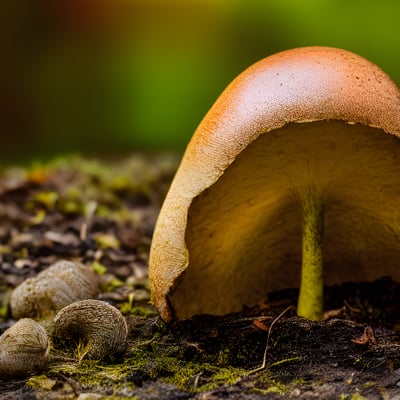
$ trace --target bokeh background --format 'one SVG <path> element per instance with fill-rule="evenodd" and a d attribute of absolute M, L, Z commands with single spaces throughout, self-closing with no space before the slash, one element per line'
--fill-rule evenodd
<path fill-rule="evenodd" d="M 341 47 L 358 53 L 378 64 L 400 84 L 400 1 L 395 0 L 78 0 L 0 0 L 1 61 L 0 66 L 0 162 L 28 160 L 76 151 L 83 153 L 115 153 L 143 150 L 175 149 L 182 152 L 197 125 L 220 93 L 235 76 L 252 63 L 275 52 L 298 46 L 319 45 Z"/>

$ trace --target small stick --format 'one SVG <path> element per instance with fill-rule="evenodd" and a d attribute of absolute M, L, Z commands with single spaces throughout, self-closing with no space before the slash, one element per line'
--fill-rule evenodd
<path fill-rule="evenodd" d="M 85 210 L 85 214 L 86 218 L 81 227 L 80 232 L 80 239 L 82 240 L 86 240 L 87 238 L 88 230 L 91 223 L 93 217 L 96 211 L 98 205 L 96 201 L 91 201 L 86 205 Z"/>
<path fill-rule="evenodd" d="M 280 313 L 272 322 L 268 330 L 266 345 L 263 357 L 263 361 L 261 366 L 248 372 L 248 375 L 258 372 L 265 369 L 266 367 L 267 360 L 267 356 L 269 345 L 269 341 L 271 332 L 274 325 L 278 320 L 282 318 L 283 315 L 291 309 L 292 309 L 292 306 L 288 306 L 285 310 Z"/>

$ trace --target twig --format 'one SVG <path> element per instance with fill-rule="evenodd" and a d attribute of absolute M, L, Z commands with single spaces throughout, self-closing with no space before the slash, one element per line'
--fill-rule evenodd
<path fill-rule="evenodd" d="M 274 325 L 278 320 L 282 318 L 283 315 L 291 309 L 292 309 L 292 306 L 288 306 L 285 310 L 280 313 L 272 322 L 268 330 L 267 340 L 266 341 L 266 345 L 263 357 L 263 361 L 261 366 L 248 372 L 248 375 L 258 372 L 265 369 L 266 367 L 267 359 L 267 355 L 269 347 L 269 341 L 271 332 Z"/>
<path fill-rule="evenodd" d="M 85 211 L 85 220 L 81 226 L 80 231 L 80 239 L 84 241 L 85 239 L 86 241 L 87 237 L 88 231 L 94 215 L 99 204 L 95 201 L 91 201 L 86 204 Z"/>
<path fill-rule="evenodd" d="M 301 361 L 302 358 L 300 357 L 293 357 L 291 358 L 280 360 L 274 363 L 269 365 L 269 369 L 270 368 L 281 365 L 282 364 L 289 362 L 297 361 Z"/>

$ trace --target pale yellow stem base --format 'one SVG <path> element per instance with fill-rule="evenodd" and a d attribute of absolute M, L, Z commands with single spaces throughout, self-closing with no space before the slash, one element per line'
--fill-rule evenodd
<path fill-rule="evenodd" d="M 323 219 L 323 207 L 322 202 L 318 196 L 310 191 L 306 196 L 302 198 L 303 204 L 303 225 L 302 248 L 302 261 L 301 280 L 297 311 L 298 315 L 311 320 L 321 320 L 323 315 Z"/>

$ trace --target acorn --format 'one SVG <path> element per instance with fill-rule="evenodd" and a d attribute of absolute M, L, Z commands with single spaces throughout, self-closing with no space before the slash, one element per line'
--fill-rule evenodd
<path fill-rule="evenodd" d="M 52 337 L 55 348 L 60 348 L 70 350 L 77 359 L 113 360 L 125 351 L 127 344 L 128 327 L 125 319 L 118 309 L 109 304 L 99 300 L 82 300 L 69 305 L 60 310 L 53 321 L 53 330 Z"/>
<path fill-rule="evenodd" d="M 21 319 L 8 329 L 0 336 L 0 378 L 23 377 L 42 371 L 47 364 L 50 345 L 46 330 L 37 322 L 29 318 Z"/>
<path fill-rule="evenodd" d="M 41 272 L 35 277 L 27 279 L 14 290 L 11 296 L 10 305 L 12 314 L 15 319 L 28 317 L 37 320 L 51 319 L 60 309 L 76 301 L 98 297 L 99 287 L 98 277 L 92 269 L 80 263 L 65 260 L 61 260 Z"/>

